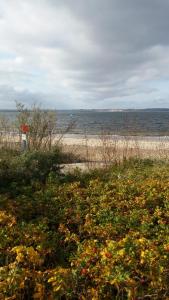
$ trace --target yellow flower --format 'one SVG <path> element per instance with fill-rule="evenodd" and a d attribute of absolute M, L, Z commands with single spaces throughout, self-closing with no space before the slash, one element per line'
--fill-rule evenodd
<path fill-rule="evenodd" d="M 118 251 L 118 255 L 121 257 L 123 257 L 125 254 L 125 249 L 122 249 Z"/>
<path fill-rule="evenodd" d="M 145 238 L 142 238 L 138 239 L 138 240 L 140 244 L 144 244 L 145 242 Z"/>

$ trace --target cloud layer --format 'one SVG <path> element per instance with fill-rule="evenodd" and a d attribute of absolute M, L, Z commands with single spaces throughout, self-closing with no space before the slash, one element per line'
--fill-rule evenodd
<path fill-rule="evenodd" d="M 11 108 L 15 107 L 14 100 L 19 100 L 30 104 L 35 101 L 42 103 L 43 107 L 60 108 L 116 108 L 169 107 L 169 93 L 168 89 L 169 73 L 169 37 L 168 33 L 169 23 L 169 1 L 153 0 L 71 0 L 0 0 L 0 108 Z"/>

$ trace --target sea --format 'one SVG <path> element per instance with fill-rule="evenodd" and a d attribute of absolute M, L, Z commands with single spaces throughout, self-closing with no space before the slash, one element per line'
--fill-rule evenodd
<path fill-rule="evenodd" d="M 105 134 L 121 136 L 150 136 L 154 137 L 165 136 L 169 136 L 169 109 L 148 109 L 146 110 L 120 110 L 116 111 L 104 110 L 61 110 L 55 111 L 56 115 L 56 132 L 64 132 L 72 134 L 81 135 L 85 134 L 88 135 L 98 135 Z M 15 120 L 17 113 L 16 111 L 2 110 L 0 112 L 0 116 L 5 116 L 11 120 Z"/>

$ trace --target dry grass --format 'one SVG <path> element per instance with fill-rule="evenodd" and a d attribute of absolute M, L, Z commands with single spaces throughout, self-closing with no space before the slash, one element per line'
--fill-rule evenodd
<path fill-rule="evenodd" d="M 103 134 L 96 138 L 92 140 L 91 137 L 85 136 L 81 139 L 76 137 L 67 139 L 63 136 L 61 140 L 57 135 L 51 135 L 51 144 L 54 145 L 59 144 L 61 147 L 63 152 L 77 157 L 77 161 L 85 161 L 89 169 L 96 164 L 104 164 L 104 166 L 108 166 L 112 163 L 116 162 L 117 163 L 126 160 L 130 158 L 137 158 L 142 159 L 146 158 L 155 159 L 168 159 L 169 155 L 169 141 L 164 139 L 158 139 L 155 143 L 153 140 L 148 142 L 143 143 L 139 138 L 132 138 L 132 140 L 125 137 L 121 140 L 114 138 L 107 134 Z M 19 133 L 12 131 L 0 131 L 0 148 L 17 149 L 21 149 L 21 137 Z M 46 148 L 45 141 L 44 143 L 44 149 Z M 43 144 L 40 146 L 43 147 Z"/>
<path fill-rule="evenodd" d="M 100 136 L 98 141 L 98 145 L 91 145 L 89 138 L 86 138 L 85 143 L 81 144 L 66 144 L 66 140 L 62 145 L 63 152 L 68 152 L 78 156 L 80 159 L 88 162 L 89 167 L 96 163 L 100 162 L 105 164 L 103 165 L 109 165 L 114 162 L 118 163 L 127 159 L 131 158 L 146 159 L 144 158 L 155 159 L 168 159 L 169 155 L 169 144 L 167 140 L 161 139 L 157 140 L 157 142 L 148 142 L 144 145 L 140 142 L 138 138 L 132 140 L 132 144 L 128 138 L 124 138 L 120 143 L 115 138 L 113 141 L 109 135 Z"/>
<path fill-rule="evenodd" d="M 21 135 L 19 133 L 12 131 L 9 132 L 5 131 L 1 131 L 0 134 L 0 148 L 9 149 L 18 149 L 16 150 L 20 149 L 21 141 Z"/>

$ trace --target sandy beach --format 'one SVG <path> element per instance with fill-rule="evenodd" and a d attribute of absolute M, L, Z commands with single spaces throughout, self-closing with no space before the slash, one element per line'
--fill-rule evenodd
<path fill-rule="evenodd" d="M 126 145 L 130 148 L 134 148 L 139 147 L 140 149 L 149 150 L 147 149 L 154 150 L 161 148 L 164 149 L 169 149 L 169 136 L 160 137 L 132 136 L 122 136 L 114 135 L 110 136 L 110 135 L 105 136 L 93 135 L 83 135 L 67 134 L 63 136 L 61 140 L 62 144 L 71 146 L 74 145 L 86 146 L 86 144 L 91 147 L 95 147 L 102 146 L 106 143 L 110 145 L 115 145 L 119 148 L 124 148 Z M 53 141 L 54 143 L 58 141 L 59 137 L 59 135 L 58 135 L 54 137 Z"/>
<path fill-rule="evenodd" d="M 161 159 L 169 157 L 169 137 L 154 137 L 132 136 L 128 137 L 120 136 L 114 136 L 82 135 L 78 135 L 68 134 L 63 136 L 60 142 L 64 151 L 66 152 L 70 152 L 76 155 L 80 158 L 92 162 L 102 162 L 109 163 L 115 160 L 122 160 L 125 158 L 133 157 L 146 158 L 154 158 Z M 54 144 L 58 142 L 59 138 L 57 135 L 53 140 Z"/>
<path fill-rule="evenodd" d="M 62 146 L 63 151 L 72 153 L 78 156 L 80 160 L 109 162 L 115 160 L 122 159 L 135 156 L 142 158 L 164 158 L 168 157 L 169 153 L 169 136 L 163 136 L 159 137 L 155 136 L 131 136 L 109 135 L 93 135 L 71 134 L 65 134 L 61 135 L 57 134 L 53 134 L 51 140 L 53 145 L 58 145 Z M 6 143 L 12 147 L 15 145 L 20 147 L 21 140 L 21 136 L 16 132 L 12 132 L 10 133 L 1 133 L 0 138 L 1 144 Z"/>

